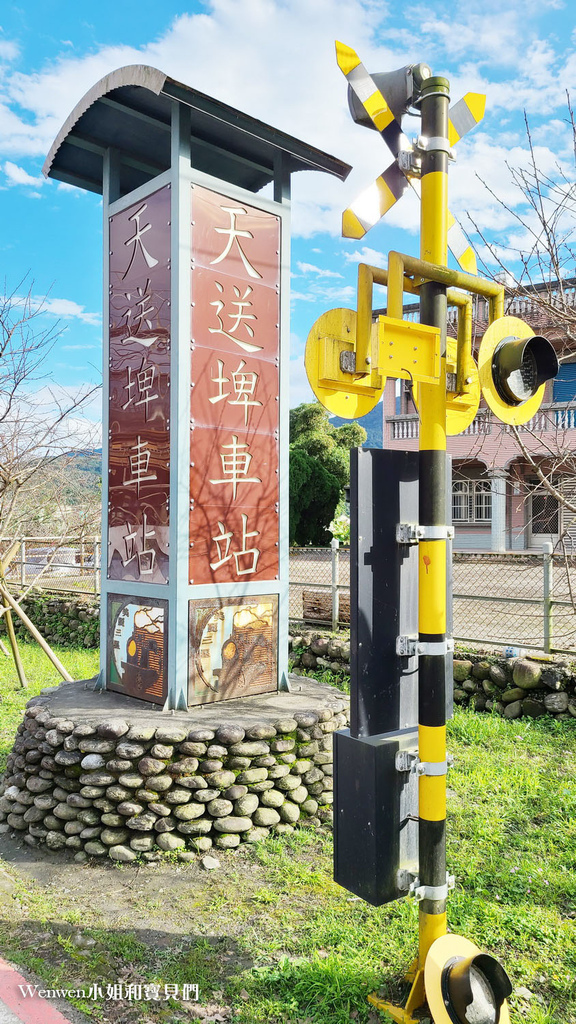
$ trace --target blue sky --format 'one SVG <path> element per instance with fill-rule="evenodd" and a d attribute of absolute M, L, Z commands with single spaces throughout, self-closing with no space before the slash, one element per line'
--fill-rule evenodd
<path fill-rule="evenodd" d="M 355 273 L 359 260 L 385 265 L 385 253 L 392 248 L 418 254 L 418 207 L 407 194 L 360 243 L 340 238 L 340 213 L 391 161 L 380 136 L 353 124 L 348 113 L 345 83 L 333 57 L 335 37 L 355 48 L 370 71 L 386 71 L 422 59 L 451 80 L 452 102 L 469 90 L 487 94 L 486 119 L 457 146 L 457 161 L 450 167 L 450 205 L 491 270 L 498 269 L 473 224 L 505 254 L 507 245 L 525 248 L 529 240 L 511 214 L 527 212 L 506 166 L 527 167 L 528 151 L 523 112 L 529 117 L 537 165 L 554 179 L 562 172 L 570 183 L 575 179 L 572 132 L 567 122 L 566 89 L 576 105 L 576 21 L 571 0 L 466 0 L 440 0 L 432 5 L 387 3 L 380 0 L 208 0 L 204 3 L 148 0 L 72 4 L 67 0 L 27 0 L 26 5 L 4 1 L 0 13 L 0 271 L 8 291 L 22 292 L 25 275 L 39 301 L 44 297 L 46 321 L 65 328 L 50 358 L 50 368 L 60 388 L 70 390 L 99 379 L 101 356 L 101 205 L 98 197 L 42 178 L 41 167 L 52 140 L 76 102 L 104 74 L 127 63 L 147 63 L 347 161 L 354 169 L 345 184 L 324 174 L 300 173 L 293 178 L 291 404 L 311 399 L 302 365 L 305 340 L 313 321 L 330 307 L 355 305 Z M 478 179 L 483 179 L 509 205 L 510 213 L 502 209 Z M 404 122 L 409 137 L 417 132 L 417 123 Z"/>

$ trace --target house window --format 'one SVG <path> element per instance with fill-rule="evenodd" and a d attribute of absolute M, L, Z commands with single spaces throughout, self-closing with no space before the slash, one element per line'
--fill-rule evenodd
<path fill-rule="evenodd" d="M 452 494 L 452 517 L 454 523 L 471 522 L 487 523 L 491 521 L 492 501 L 490 481 L 470 481 L 457 481 L 453 483 Z"/>
<path fill-rule="evenodd" d="M 576 397 L 576 363 L 562 363 L 553 384 L 553 401 L 563 403 L 573 402 Z"/>
<path fill-rule="evenodd" d="M 487 481 L 479 481 L 474 484 L 474 517 L 475 521 L 491 521 L 492 500 L 491 489 L 491 484 Z"/>
<path fill-rule="evenodd" d="M 452 494 L 452 514 L 453 522 L 465 522 L 469 521 L 469 493 L 470 483 L 467 481 L 458 481 L 453 483 Z"/>

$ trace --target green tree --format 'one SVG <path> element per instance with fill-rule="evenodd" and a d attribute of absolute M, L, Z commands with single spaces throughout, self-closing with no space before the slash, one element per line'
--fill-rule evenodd
<path fill-rule="evenodd" d="M 349 448 L 361 446 L 366 439 L 366 430 L 354 421 L 337 428 L 330 424 L 327 411 L 318 403 L 305 403 L 290 411 L 290 542 L 302 545 L 307 544 L 324 545 L 329 542 L 328 526 L 332 519 L 343 488 L 349 483 Z"/>

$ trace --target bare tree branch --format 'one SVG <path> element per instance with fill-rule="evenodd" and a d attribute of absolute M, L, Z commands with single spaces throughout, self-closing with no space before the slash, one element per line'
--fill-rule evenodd
<path fill-rule="evenodd" d="M 83 412 L 98 388 L 89 386 L 66 395 L 66 389 L 56 389 L 48 373 L 47 358 L 61 333 L 59 325 L 45 327 L 42 317 L 45 312 L 43 303 L 34 299 L 31 286 L 21 295 L 25 281 L 21 281 L 15 289 L 0 295 L 0 536 L 19 536 L 28 531 L 31 524 L 45 523 L 49 532 L 65 535 L 72 529 L 77 533 L 93 532 L 98 523 L 98 499 L 94 492 L 86 494 L 77 480 L 78 455 L 94 449 Z M 80 421 L 85 427 L 85 441 L 77 435 Z"/>

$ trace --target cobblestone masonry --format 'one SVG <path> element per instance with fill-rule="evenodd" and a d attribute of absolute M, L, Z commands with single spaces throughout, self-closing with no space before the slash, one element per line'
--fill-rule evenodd
<path fill-rule="evenodd" d="M 0 830 L 16 832 L 29 845 L 45 844 L 51 850 L 68 850 L 79 863 L 95 856 L 125 862 L 157 859 L 161 851 L 175 851 L 183 860 L 214 847 L 227 849 L 265 837 L 269 831 L 290 832 L 299 824 L 328 825 L 332 822 L 332 733 L 348 724 L 348 700 L 341 692 L 310 680 L 294 680 L 294 692 L 241 699 L 167 716 L 141 702 L 110 693 L 95 693 L 83 683 L 64 684 L 30 701 L 18 731 L 0 790 Z"/>
<path fill-rule="evenodd" d="M 535 717 L 545 714 L 552 715 L 561 720 L 576 717 L 576 680 L 573 663 L 558 657 L 541 656 L 508 658 L 499 656 L 456 652 L 454 660 L 454 700 L 457 705 L 469 707 L 477 712 L 494 711 L 506 718 Z M 289 640 L 295 673 L 305 670 L 328 670 L 346 676 L 350 675 L 350 644 L 347 638 L 310 631 L 292 635 Z"/>

